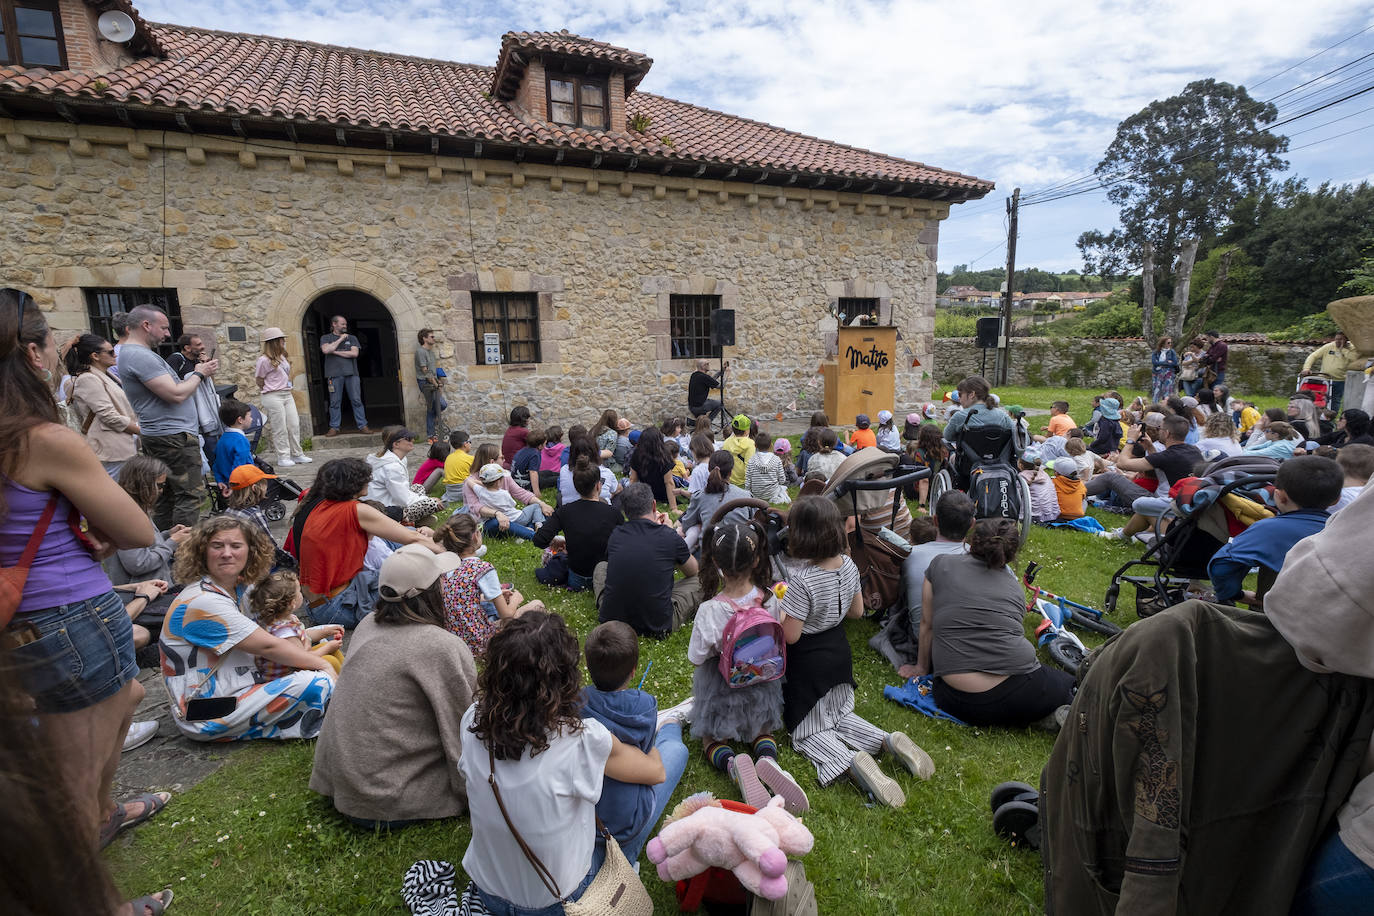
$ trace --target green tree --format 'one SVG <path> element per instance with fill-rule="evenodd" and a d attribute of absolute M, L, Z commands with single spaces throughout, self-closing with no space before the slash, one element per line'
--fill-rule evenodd
<path fill-rule="evenodd" d="M 1177 338 L 1185 320 L 1195 241 L 1214 236 L 1244 197 L 1259 193 L 1271 171 L 1287 167 L 1280 155 L 1287 149 L 1288 139 L 1263 130 L 1278 117 L 1275 106 L 1253 99 L 1243 87 L 1210 79 L 1191 82 L 1179 95 L 1153 102 L 1119 124 L 1116 135 L 1094 172 L 1107 189 L 1108 199 L 1118 206 L 1120 226 L 1108 233 L 1090 229 L 1077 240 L 1088 272 L 1112 273 L 1118 264 L 1138 263 L 1147 244 L 1153 247 L 1157 286 L 1164 294 L 1179 293 L 1169 311 L 1166 332 Z M 1148 316 L 1154 304 L 1146 301 L 1144 312 Z"/>
<path fill-rule="evenodd" d="M 1363 296 L 1374 295 L 1374 240 L 1365 246 L 1364 256 L 1356 266 L 1346 272 L 1348 278 L 1337 291 L 1343 295 L 1354 296 Z"/>

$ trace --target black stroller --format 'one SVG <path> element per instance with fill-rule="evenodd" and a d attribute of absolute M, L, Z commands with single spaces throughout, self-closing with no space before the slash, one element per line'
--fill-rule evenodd
<path fill-rule="evenodd" d="M 287 513 L 287 502 L 295 503 L 303 492 L 303 488 L 294 481 L 283 477 L 275 476 L 267 481 L 267 492 L 260 506 L 268 520 L 274 522 L 284 519 Z M 224 512 L 229 506 L 218 482 L 211 476 L 206 476 L 206 485 L 210 500 L 213 514 Z M 255 455 L 254 464 L 266 474 L 275 475 L 275 469 L 270 463 Z"/>
<path fill-rule="evenodd" d="M 1137 613 L 1142 619 L 1187 600 L 1187 588 L 1192 580 L 1208 578 L 1207 564 L 1229 539 L 1229 497 L 1239 497 L 1268 508 L 1271 504 L 1269 489 L 1277 472 L 1278 462 L 1267 458 L 1241 455 L 1217 460 L 1205 468 L 1196 485 L 1189 484 L 1176 495 L 1172 506 L 1164 516 L 1172 522 L 1142 556 L 1123 565 L 1113 576 L 1104 600 L 1104 612 L 1111 615 L 1115 610 L 1123 582 L 1134 586 Z M 1267 591 L 1266 583 L 1261 581 L 1260 592 Z M 1152 571 L 1131 573 L 1139 567 Z"/>

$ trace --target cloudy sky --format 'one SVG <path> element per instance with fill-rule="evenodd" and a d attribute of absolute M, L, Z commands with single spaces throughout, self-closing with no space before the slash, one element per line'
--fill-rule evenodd
<path fill-rule="evenodd" d="M 451 0 L 218 0 L 134 0 L 148 20 L 304 39 L 481 64 L 494 65 L 503 31 L 565 29 L 649 54 L 656 62 L 640 88 L 814 135 L 994 180 L 998 189 L 982 201 L 956 207 L 941 231 L 940 267 L 965 263 L 981 269 L 1005 263 L 1004 199 L 1016 185 L 1028 193 L 1089 173 L 1112 138 L 1117 123 L 1153 100 L 1175 94 L 1193 79 L 1212 77 L 1253 87 L 1256 97 L 1268 99 L 1338 66 L 1351 65 L 1328 81 L 1352 78 L 1339 87 L 1318 83 L 1281 99 L 1281 118 L 1373 83 L 1374 45 L 1374 13 L 1368 0 L 1150 0 L 785 0 L 700 5 L 662 0 L 586 0 L 456 3 Z M 1290 173 L 1314 183 L 1374 180 L 1374 91 L 1283 128 L 1291 136 Z M 1074 240 L 1086 228 L 1111 229 L 1116 213 L 1100 194 L 1088 194 L 1022 210 L 1018 264 L 1061 270 L 1080 266 Z"/>

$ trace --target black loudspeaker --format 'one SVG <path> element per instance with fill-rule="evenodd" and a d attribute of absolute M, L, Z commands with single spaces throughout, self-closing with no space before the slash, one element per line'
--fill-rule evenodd
<path fill-rule="evenodd" d="M 1000 318 L 995 316 L 977 318 L 976 327 L 976 347 L 983 349 L 993 349 L 997 347 L 1000 327 Z"/>
<path fill-rule="evenodd" d="M 710 317 L 710 329 L 711 345 L 716 346 L 735 346 L 735 311 L 731 309 L 718 309 L 712 311 Z"/>

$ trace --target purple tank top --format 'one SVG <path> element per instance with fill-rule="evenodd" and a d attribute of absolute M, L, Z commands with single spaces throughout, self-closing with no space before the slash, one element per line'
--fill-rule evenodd
<path fill-rule="evenodd" d="M 99 596 L 111 589 L 111 583 L 101 566 L 79 541 L 67 522 L 73 506 L 65 497 L 59 496 L 56 512 L 40 545 L 27 579 L 18 613 L 39 611 Z M 51 491 L 35 491 L 8 480 L 4 485 L 7 513 L 0 523 L 0 564 L 7 568 L 17 565 L 51 495 Z"/>

